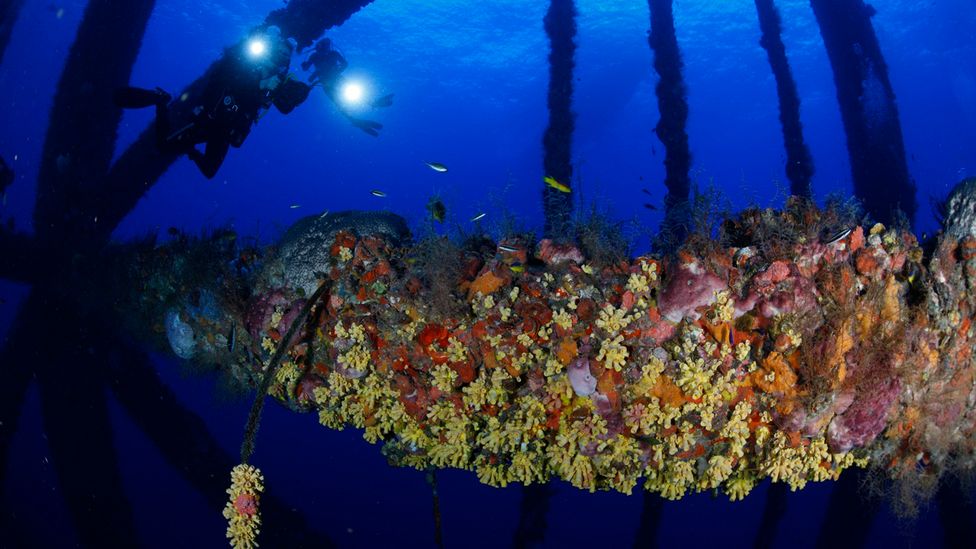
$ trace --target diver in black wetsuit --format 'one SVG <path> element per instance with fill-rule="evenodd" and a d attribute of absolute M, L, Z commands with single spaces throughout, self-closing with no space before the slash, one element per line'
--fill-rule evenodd
<path fill-rule="evenodd" d="M 338 84 L 343 71 L 348 67 L 348 63 L 342 55 L 333 45 L 330 39 L 323 38 L 316 42 L 311 53 L 301 64 L 303 70 L 313 69 L 309 81 L 314 86 L 320 86 L 341 112 L 353 125 L 368 134 L 377 137 L 383 125 L 375 121 L 354 117 L 339 98 Z M 393 93 L 370 102 L 371 107 L 387 107 L 392 105 Z"/>
<path fill-rule="evenodd" d="M 164 151 L 188 155 L 208 179 L 214 177 L 225 157 L 230 146 L 240 147 L 256 121 L 272 104 L 286 115 L 307 98 L 311 87 L 289 77 L 288 70 L 295 45 L 282 37 L 278 28 L 271 26 L 249 40 L 225 52 L 223 59 L 213 69 L 198 104 L 194 106 L 184 125 L 175 128 L 170 111 L 171 95 L 160 89 L 152 90 L 130 87 L 117 90 L 115 98 L 116 104 L 124 108 L 140 108 L 156 106 L 156 123 L 155 128 L 157 145 Z M 203 153 L 196 147 L 204 143 Z"/>

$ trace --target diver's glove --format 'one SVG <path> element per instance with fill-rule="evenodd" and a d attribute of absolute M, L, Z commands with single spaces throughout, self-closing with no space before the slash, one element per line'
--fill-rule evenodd
<path fill-rule="evenodd" d="M 113 97 L 113 101 L 115 105 L 121 108 L 142 108 L 157 105 L 167 105 L 171 100 L 171 95 L 158 87 L 153 90 L 127 86 L 115 90 Z"/>

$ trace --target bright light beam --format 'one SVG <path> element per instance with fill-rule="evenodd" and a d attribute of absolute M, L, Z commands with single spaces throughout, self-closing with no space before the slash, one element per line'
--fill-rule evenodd
<path fill-rule="evenodd" d="M 255 58 L 263 56 L 267 51 L 267 43 L 264 39 L 259 37 L 255 37 L 250 40 L 248 44 L 248 51 L 251 56 Z"/>
<path fill-rule="evenodd" d="M 343 102 L 349 105 L 358 105 L 363 101 L 365 94 L 365 90 L 363 85 L 356 81 L 349 81 L 344 84 L 341 90 L 341 95 Z"/>

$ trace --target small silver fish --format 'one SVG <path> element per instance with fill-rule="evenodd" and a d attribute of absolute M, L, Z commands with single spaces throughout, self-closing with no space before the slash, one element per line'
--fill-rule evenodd
<path fill-rule="evenodd" d="M 515 247 L 506 245 L 498 245 L 498 249 L 504 252 L 514 253 L 519 251 L 519 249 Z"/>
<path fill-rule="evenodd" d="M 319 219 L 323 219 L 331 212 L 328 210 L 324 211 L 319 217 Z"/>
<path fill-rule="evenodd" d="M 299 204 L 292 204 L 290 207 L 290 209 L 297 209 L 301 207 L 301 205 Z"/>
<path fill-rule="evenodd" d="M 235 351 L 236 343 L 236 324 L 232 324 L 230 332 L 228 339 L 228 350 L 231 354 Z"/>
<path fill-rule="evenodd" d="M 448 171 L 448 168 L 443 164 L 435 162 L 425 162 L 426 165 L 435 171 L 440 173 L 444 173 Z"/>
<path fill-rule="evenodd" d="M 382 198 L 387 196 L 385 192 L 378 190 L 371 190 L 370 193 L 374 196 Z"/>
<path fill-rule="evenodd" d="M 471 222 L 475 222 L 480 220 L 484 218 L 487 214 L 483 212 L 471 218 Z"/>

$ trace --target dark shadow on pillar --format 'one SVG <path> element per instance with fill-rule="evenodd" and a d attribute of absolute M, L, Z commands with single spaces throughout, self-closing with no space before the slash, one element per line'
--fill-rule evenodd
<path fill-rule="evenodd" d="M 117 350 L 106 373 L 108 384 L 128 415 L 147 436 L 168 464 L 196 490 L 202 495 L 215 514 L 219 514 L 226 503 L 226 491 L 231 468 L 238 462 L 221 448 L 198 416 L 181 405 L 172 390 L 160 381 L 150 357 L 134 343 L 119 339 L 115 346 Z M 262 525 L 262 538 L 284 547 L 334 547 L 335 543 L 323 534 L 310 531 L 302 515 L 277 498 L 271 493 L 264 494 L 261 504 L 264 521 Z"/>
<path fill-rule="evenodd" d="M 99 185 L 108 170 L 114 151 L 122 110 L 113 103 L 113 91 L 128 83 L 155 0 L 90 0 L 87 6 L 56 90 L 44 143 L 37 187 L 37 203 L 34 214 L 36 230 L 42 241 L 57 241 L 65 248 L 93 233 L 98 221 L 85 206 L 87 194 Z"/>
<path fill-rule="evenodd" d="M 6 48 L 9 44 L 10 39 L 20 11 L 24 4 L 24 0 L 3 0 L 0 4 L 0 64 L 3 61 Z"/>
<path fill-rule="evenodd" d="M 553 178 L 564 185 L 571 186 L 572 182 L 571 147 L 576 115 L 571 110 L 573 87 L 576 24 L 576 13 L 575 0 L 552 0 L 543 23 L 550 43 L 549 65 L 550 75 L 548 94 L 549 123 L 543 137 L 545 175 Z M 570 238 L 573 198 L 571 193 L 563 192 L 548 185 L 543 185 L 543 201 L 545 217 L 545 237 L 563 240 Z"/>
<path fill-rule="evenodd" d="M 780 523 L 786 511 L 788 494 L 788 485 L 784 483 L 771 483 L 767 491 L 765 505 L 754 544 L 755 549 L 764 549 L 773 547 Z"/>
<path fill-rule="evenodd" d="M 835 549 L 839 547 L 859 548 L 865 546 L 870 531 L 881 504 L 880 498 L 868 495 L 859 488 L 866 475 L 862 470 L 846 470 L 835 483 L 827 505 L 827 511 L 815 546 L 821 549 Z"/>
<path fill-rule="evenodd" d="M 912 221 L 917 209 L 916 187 L 908 171 L 897 105 L 885 62 L 871 20 L 876 10 L 862 0 L 810 0 L 819 26 L 833 71 L 839 105 L 847 139 L 855 195 L 862 201 L 866 210 L 878 221 L 889 223 L 897 218 L 899 209 Z"/>
<path fill-rule="evenodd" d="M 36 366 L 41 387 L 41 398 L 43 422 L 62 496 L 66 502 L 81 544 L 86 547 L 137 547 L 138 543 L 131 507 L 124 492 L 116 455 L 102 370 L 109 357 L 107 341 L 96 342 L 94 335 L 102 325 L 68 305 L 59 311 L 58 343 L 48 343 L 49 348 Z"/>
<path fill-rule="evenodd" d="M 0 385 L 0 487 L 5 485 L 10 446 L 17 428 L 27 390 L 34 377 L 34 370 L 32 366 L 41 360 L 40 350 L 44 348 L 45 342 L 40 341 L 38 327 L 44 325 L 38 306 L 39 298 L 36 292 L 32 292 L 24 301 L 20 313 L 9 330 L 6 338 L 0 346 L 0 375 L 4 381 Z"/>
<path fill-rule="evenodd" d="M 522 487 L 522 498 L 519 511 L 519 520 L 513 538 L 513 546 L 517 549 L 526 549 L 532 547 L 540 547 L 544 544 L 547 527 L 547 516 L 552 495 L 552 488 L 546 484 L 535 484 Z"/>
<path fill-rule="evenodd" d="M 655 247 L 662 250 L 670 250 L 680 245 L 689 231 L 690 215 L 688 204 L 690 193 L 690 176 L 691 157 L 686 129 L 688 110 L 685 84 L 683 78 L 683 63 L 675 33 L 672 0 L 649 0 L 651 25 L 649 43 L 654 55 L 654 66 L 659 78 L 656 89 L 660 118 L 654 130 L 665 149 L 665 184 L 667 191 L 664 199 L 665 217 Z"/>
<path fill-rule="evenodd" d="M 943 531 L 945 546 L 951 548 L 971 548 L 976 542 L 976 508 L 973 503 L 973 494 L 964 492 L 963 487 L 957 479 L 945 479 L 936 496 L 936 502 L 938 506 L 939 518 Z"/>
<path fill-rule="evenodd" d="M 781 36 L 782 32 L 781 19 L 773 0 L 755 0 L 761 32 L 760 44 L 766 52 L 776 82 L 780 119 L 787 157 L 786 166 L 786 173 L 790 183 L 791 194 L 806 197 L 811 197 L 811 179 L 814 172 L 813 162 L 808 148 L 804 140 L 802 124 L 800 118 L 800 100 Z"/>
<path fill-rule="evenodd" d="M 664 501 L 658 494 L 645 490 L 642 492 L 643 500 L 643 505 L 640 520 L 633 545 L 634 549 L 643 549 L 652 548 L 657 546 L 657 536 L 660 526 L 661 517 L 663 513 Z"/>
<path fill-rule="evenodd" d="M 37 259 L 42 256 L 43 252 L 32 237 L 24 234 L 10 232 L 0 227 L 0 255 L 3 259 L 0 263 L 0 278 L 27 284 L 31 283 L 41 277 L 42 264 Z"/>

